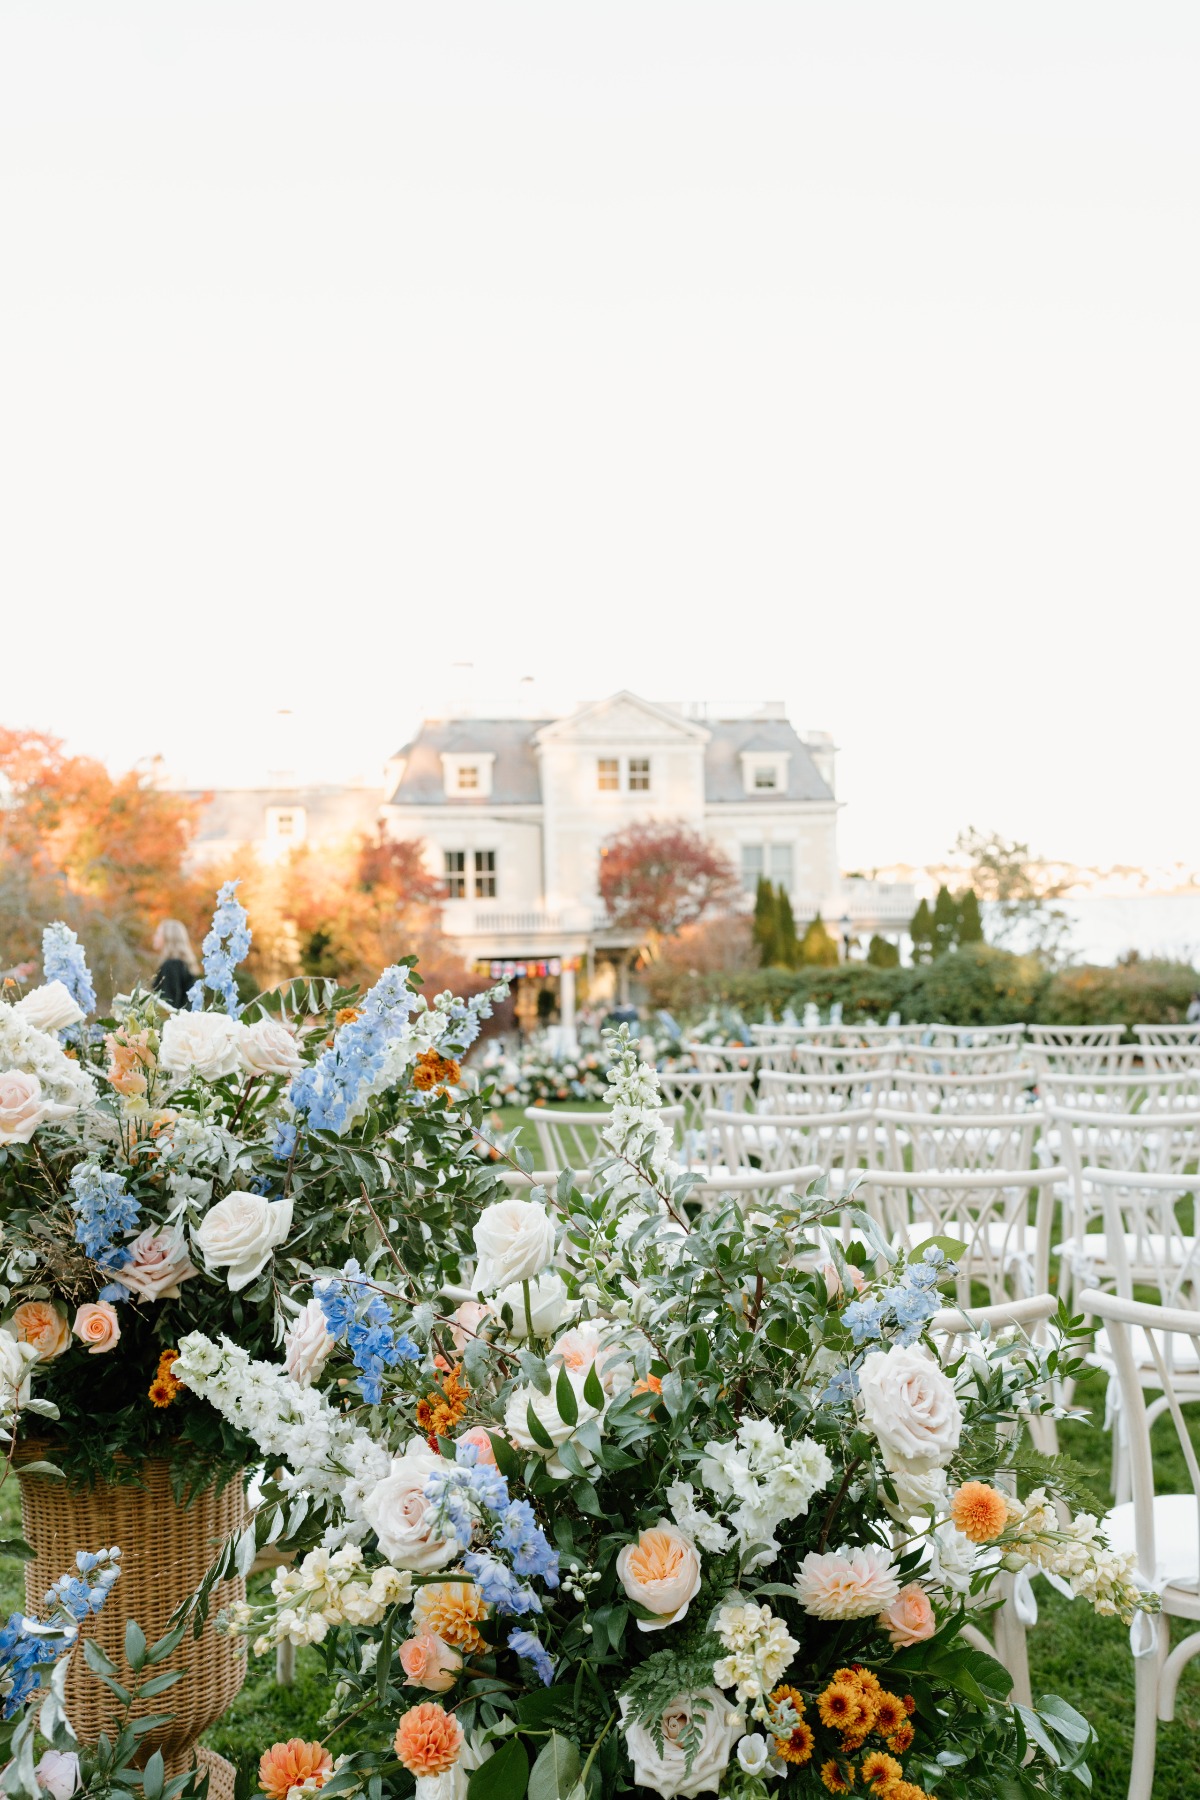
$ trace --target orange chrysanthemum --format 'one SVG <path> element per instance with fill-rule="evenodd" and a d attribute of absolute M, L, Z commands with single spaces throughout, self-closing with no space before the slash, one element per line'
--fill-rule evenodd
<path fill-rule="evenodd" d="M 452 1058 L 445 1057 L 431 1048 L 417 1058 L 413 1071 L 412 1080 L 413 1086 L 419 1091 L 427 1091 L 443 1083 L 456 1084 L 461 1078 L 460 1064 Z"/>
<path fill-rule="evenodd" d="M 804 1720 L 805 1701 L 801 1693 L 793 1687 L 785 1684 L 777 1687 L 769 1697 L 773 1720 L 778 1724 L 777 1709 L 788 1703 L 799 1721 L 789 1730 L 779 1730 L 774 1723 L 771 1728 L 776 1752 L 786 1762 L 799 1766 L 809 1761 L 813 1753 L 814 1741 L 812 1730 Z"/>
<path fill-rule="evenodd" d="M 927 1791 L 915 1784 L 902 1779 L 891 1782 L 882 1792 L 882 1800 L 932 1800 Z"/>
<path fill-rule="evenodd" d="M 880 1794 L 886 1791 L 889 1785 L 901 1780 L 903 1775 L 902 1765 L 893 1756 L 881 1751 L 871 1751 L 863 1758 L 860 1771 L 864 1784 L 876 1794 Z"/>
<path fill-rule="evenodd" d="M 174 1347 L 163 1351 L 160 1356 L 155 1375 L 149 1388 L 148 1395 L 155 1408 L 165 1408 L 171 1404 L 182 1390 L 184 1385 L 172 1373 L 173 1366 L 178 1356 L 178 1352 Z"/>
<path fill-rule="evenodd" d="M 426 1433 L 431 1448 L 436 1450 L 438 1436 L 450 1436 L 465 1415 L 470 1392 L 468 1385 L 461 1379 L 462 1364 L 450 1368 L 442 1362 L 442 1366 L 446 1368 L 445 1380 L 441 1386 L 418 1402 L 415 1412 L 417 1422 Z"/>
<path fill-rule="evenodd" d="M 904 1701 L 893 1693 L 882 1691 L 875 1699 L 874 1718 L 874 1729 L 882 1736 L 889 1737 L 907 1723 L 907 1714 Z"/>
<path fill-rule="evenodd" d="M 487 1617 L 487 1609 L 480 1590 L 472 1581 L 443 1581 L 426 1584 L 419 1588 L 413 1606 L 413 1635 L 434 1634 L 454 1648 L 466 1653 L 480 1653 L 487 1647 L 477 1628 L 477 1622 Z"/>
<path fill-rule="evenodd" d="M 853 1766 L 847 1765 L 844 1772 L 836 1760 L 830 1758 L 821 1767 L 820 1778 L 827 1791 L 836 1794 L 849 1793 L 853 1788 L 855 1776 Z"/>
<path fill-rule="evenodd" d="M 822 1723 L 829 1728 L 852 1734 L 861 1728 L 871 1711 L 857 1682 L 832 1681 L 817 1698 L 817 1707 Z"/>
<path fill-rule="evenodd" d="M 952 1498 L 950 1505 L 950 1516 L 955 1527 L 977 1545 L 986 1543 L 999 1536 L 1007 1524 L 1008 1511 L 1005 1499 L 996 1489 L 987 1483 L 971 1480 L 960 1486 Z"/>
<path fill-rule="evenodd" d="M 916 1702 L 914 1696 L 906 1693 L 903 1697 L 903 1704 L 906 1714 L 911 1717 L 916 1712 Z"/>
<path fill-rule="evenodd" d="M 846 1682 L 858 1686 L 864 1693 L 873 1697 L 882 1692 L 882 1687 L 877 1675 L 858 1664 L 837 1669 L 831 1680 L 840 1683 Z"/>
<path fill-rule="evenodd" d="M 914 1740 L 915 1733 L 912 1725 L 906 1720 L 896 1731 L 888 1735 L 886 1739 L 889 1749 L 897 1755 L 902 1755 L 908 1751 Z"/>
<path fill-rule="evenodd" d="M 261 1756 L 258 1773 L 259 1788 L 267 1800 L 285 1800 L 290 1788 L 310 1782 L 316 1787 L 322 1787 L 333 1769 L 332 1755 L 318 1742 L 309 1742 L 296 1738 L 274 1745 Z"/>
<path fill-rule="evenodd" d="M 463 1744 L 463 1731 L 457 1720 L 435 1702 L 424 1702 L 410 1709 L 401 1719 L 395 1734 L 394 1747 L 399 1760 L 414 1776 L 432 1776 L 447 1772 L 457 1761 Z"/>

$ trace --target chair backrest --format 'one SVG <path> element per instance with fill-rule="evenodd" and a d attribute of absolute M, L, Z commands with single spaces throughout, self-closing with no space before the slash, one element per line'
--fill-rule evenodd
<path fill-rule="evenodd" d="M 1134 1027 L 1135 1035 L 1141 1043 L 1160 1045 L 1180 1044 L 1184 1045 L 1191 1044 L 1200 1045 L 1200 1021 L 1191 1023 L 1152 1025 L 1138 1025 Z"/>
<path fill-rule="evenodd" d="M 1195 1232 L 1195 1198 L 1200 1189 L 1200 1175 L 1132 1175 L 1119 1170 L 1084 1168 L 1083 1179 L 1099 1205 L 1103 1217 L 1106 1260 L 1112 1270 L 1116 1291 L 1128 1299 L 1136 1298 L 1136 1287 L 1157 1287 L 1160 1304 L 1200 1312 L 1200 1241 Z"/>
<path fill-rule="evenodd" d="M 899 1068 L 928 1075 L 964 1075 L 988 1072 L 1009 1072 L 1022 1065 L 1022 1046 L 1001 1040 L 983 1044 L 921 1044 L 904 1046 L 897 1064 Z"/>
<path fill-rule="evenodd" d="M 602 1135 L 612 1122 L 612 1111 L 572 1111 L 532 1107 L 525 1110 L 524 1118 L 535 1126 L 544 1167 L 559 1170 L 566 1168 L 583 1170 L 613 1154 Z M 677 1133 L 683 1121 L 683 1107 L 664 1106 L 659 1114 Z"/>
<path fill-rule="evenodd" d="M 1002 1045 L 1018 1046 L 1024 1041 L 1025 1027 L 1023 1023 L 992 1026 L 954 1026 L 941 1023 L 924 1027 L 918 1041 L 925 1046 L 938 1047 L 979 1048 Z"/>
<path fill-rule="evenodd" d="M 852 1074 L 833 1073 L 817 1074 L 802 1070 L 762 1069 L 758 1081 L 758 1104 L 762 1111 L 782 1110 L 821 1111 L 873 1104 L 876 1091 L 891 1079 L 886 1073 Z"/>
<path fill-rule="evenodd" d="M 1115 1045 L 1124 1037 L 1125 1025 L 1118 1023 L 1098 1025 L 1052 1025 L 1030 1024 L 1025 1027 L 1028 1042 L 1035 1044 L 1068 1048 L 1073 1047 Z"/>
<path fill-rule="evenodd" d="M 1192 1042 L 1178 1042 L 1167 1044 L 1150 1043 L 1140 1046 L 1143 1066 L 1148 1070 L 1160 1073 L 1200 1074 L 1200 1044 Z"/>
<path fill-rule="evenodd" d="M 688 1042 L 682 1047 L 691 1057 L 695 1067 L 702 1071 L 749 1071 L 753 1073 L 764 1067 L 791 1067 L 792 1047 L 785 1043 L 722 1045 Z"/>
<path fill-rule="evenodd" d="M 1059 1302 L 1054 1294 L 1043 1292 L 1019 1299 L 1002 1301 L 984 1306 L 949 1307 L 939 1310 L 929 1322 L 929 1329 L 941 1342 L 943 1361 L 951 1361 L 970 1338 L 978 1336 L 985 1326 L 990 1336 L 1011 1329 L 1021 1330 L 1031 1341 L 1038 1341 L 1044 1322 L 1056 1312 Z"/>
<path fill-rule="evenodd" d="M 836 1074 L 866 1078 L 896 1066 L 897 1047 L 889 1044 L 874 1045 L 869 1047 L 828 1044 L 802 1044 L 795 1045 L 793 1066 L 798 1070 L 814 1074 Z"/>
<path fill-rule="evenodd" d="M 1200 1105 L 1200 1072 L 1161 1073 L 1144 1070 L 1116 1073 L 1090 1071 L 1085 1073 L 1043 1072 L 1038 1075 L 1038 1093 L 1050 1109 L 1093 1110 L 1110 1113 L 1135 1113 Z"/>
<path fill-rule="evenodd" d="M 1152 1588 L 1159 1586 L 1155 1518 L 1155 1486 L 1156 1460 L 1151 1439 L 1151 1423 L 1164 1411 L 1169 1413 L 1188 1478 L 1188 1491 L 1195 1500 L 1196 1510 L 1186 1509 L 1187 1526 L 1200 1537 L 1200 1467 L 1177 1386 L 1176 1369 L 1188 1369 L 1194 1388 L 1195 1371 L 1200 1365 L 1200 1313 L 1148 1304 L 1108 1292 L 1088 1288 L 1079 1295 L 1081 1311 L 1105 1324 L 1120 1393 L 1123 1452 L 1129 1457 L 1134 1517 L 1134 1535 L 1138 1570 Z M 1142 1373 L 1147 1352 L 1155 1367 L 1161 1397 L 1148 1406 Z M 1177 1574 L 1170 1585 L 1195 1590 L 1200 1583 Z M 1173 1459 L 1163 1456 L 1156 1465 L 1166 1469 Z M 1175 1529 L 1183 1529 L 1183 1517 L 1171 1520 Z M 1194 1551 L 1190 1559 L 1192 1570 L 1198 1566 Z"/>
<path fill-rule="evenodd" d="M 972 1114 L 953 1110 L 934 1113 L 921 1113 L 880 1108 L 876 1115 L 879 1127 L 875 1141 L 882 1167 L 902 1171 L 981 1171 L 1030 1168 L 1034 1162 L 1033 1147 L 1045 1115 L 1034 1109 Z"/>
<path fill-rule="evenodd" d="M 715 1179 L 701 1180 L 689 1190 L 688 1200 L 699 1202 L 703 1208 L 709 1209 L 722 1197 L 732 1195 L 752 1204 L 756 1196 L 792 1191 L 802 1195 L 823 1172 L 819 1165 L 813 1163 L 792 1168 L 730 1170 Z"/>
<path fill-rule="evenodd" d="M 911 1249 L 926 1238 L 948 1235 L 967 1246 L 958 1261 L 954 1281 L 959 1304 L 970 1305 L 976 1287 L 984 1286 L 990 1302 L 1000 1302 L 1045 1291 L 1049 1284 L 1049 1258 L 1056 1189 L 1066 1189 L 1067 1173 L 1058 1168 L 932 1173 L 871 1170 L 858 1190 L 885 1234 L 896 1246 Z"/>
<path fill-rule="evenodd" d="M 1128 1112 L 1105 1112 L 1087 1107 L 1055 1108 L 1048 1114 L 1061 1142 L 1064 1163 L 1078 1173 L 1088 1166 L 1158 1174 L 1181 1174 L 1200 1154 L 1200 1109 L 1181 1107 Z"/>
<path fill-rule="evenodd" d="M 1110 1044 L 1053 1045 L 1049 1044 L 1030 1045 L 1030 1050 L 1035 1066 L 1041 1071 L 1080 1075 L 1133 1073 L 1141 1055 L 1140 1046 Z"/>
<path fill-rule="evenodd" d="M 869 1108 L 851 1108 L 840 1110 L 726 1113 L 710 1112 L 706 1123 L 721 1145 L 721 1162 L 731 1170 L 761 1168 L 769 1171 L 816 1165 L 824 1174 L 836 1169 L 845 1172 L 858 1168 L 868 1153 L 874 1117 Z"/>
<path fill-rule="evenodd" d="M 886 1093 L 880 1104 L 894 1110 L 913 1110 L 918 1112 L 965 1111 L 980 1113 L 1008 1111 L 1031 1103 L 1034 1071 L 1027 1067 L 1019 1067 L 1003 1073 L 987 1071 L 958 1075 L 937 1075 L 899 1069 L 888 1075 Z"/>
<path fill-rule="evenodd" d="M 750 1104 L 754 1073 L 749 1070 L 709 1070 L 667 1071 L 658 1075 L 659 1087 L 667 1105 L 681 1108 L 683 1128 L 687 1134 L 703 1128 L 705 1112 L 711 1110 L 740 1111 Z"/>

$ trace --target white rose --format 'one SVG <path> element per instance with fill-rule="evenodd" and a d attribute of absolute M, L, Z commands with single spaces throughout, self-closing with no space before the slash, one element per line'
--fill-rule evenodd
<path fill-rule="evenodd" d="M 179 1297 L 180 1282 L 199 1274 L 189 1257 L 182 1228 L 167 1230 L 151 1226 L 142 1231 L 127 1247 L 133 1260 L 117 1272 L 112 1278 L 147 1301 Z"/>
<path fill-rule="evenodd" d="M 529 1285 L 530 1313 L 535 1337 L 547 1337 L 559 1329 L 578 1309 L 578 1305 L 569 1299 L 564 1281 L 556 1271 L 547 1270 Z M 508 1334 L 513 1338 L 525 1338 L 528 1334 L 523 1285 L 513 1284 L 500 1290 L 491 1303 L 491 1308 L 499 1317 L 505 1304 L 511 1308 L 513 1322 Z"/>
<path fill-rule="evenodd" d="M 52 1105 L 45 1097 L 38 1076 L 19 1070 L 0 1071 L 0 1145 L 29 1142 L 38 1126 L 47 1119 L 65 1113 L 68 1109 Z"/>
<path fill-rule="evenodd" d="M 237 1036 L 237 1050 L 243 1067 L 252 1074 L 271 1075 L 296 1073 L 303 1065 L 299 1048 L 291 1032 L 282 1023 L 266 1017 L 244 1028 Z"/>
<path fill-rule="evenodd" d="M 293 1202 L 291 1198 L 272 1202 L 260 1195 L 239 1191 L 228 1195 L 209 1210 L 194 1233 L 194 1241 L 203 1254 L 210 1270 L 226 1266 L 229 1290 L 236 1292 L 250 1284 L 261 1272 L 277 1247 L 286 1239 L 292 1223 Z"/>
<path fill-rule="evenodd" d="M 48 1749 L 43 1754 L 35 1766 L 34 1772 L 38 1787 L 46 1791 L 56 1800 L 69 1800 L 81 1784 L 78 1754 Z"/>
<path fill-rule="evenodd" d="M 444 1539 L 436 1535 L 424 1489 L 430 1475 L 451 1467 L 443 1458 L 428 1449 L 421 1438 L 413 1438 L 402 1456 L 393 1459 L 390 1474 L 376 1485 L 363 1504 L 362 1513 L 377 1535 L 381 1553 L 397 1567 L 425 1574 L 444 1567 L 461 1553 L 457 1538 Z"/>
<path fill-rule="evenodd" d="M 475 1225 L 473 1233 L 478 1257 L 475 1286 L 480 1294 L 490 1294 L 510 1285 L 535 1278 L 551 1262 L 555 1246 L 554 1224 L 541 1203 L 509 1199 L 486 1207 Z"/>
<path fill-rule="evenodd" d="M 709 1686 L 692 1695 L 678 1695 L 661 1714 L 662 1750 L 657 1749 L 652 1728 L 630 1720 L 628 1701 L 620 1701 L 622 1725 L 637 1784 L 657 1792 L 665 1800 L 717 1792 L 733 1748 L 745 1730 L 744 1717 L 717 1688 Z M 680 1743 L 693 1723 L 693 1705 L 698 1700 L 709 1701 L 708 1708 L 695 1713 L 694 1724 L 700 1740 L 691 1761 Z"/>
<path fill-rule="evenodd" d="M 310 1300 L 288 1328 L 284 1340 L 285 1363 L 289 1376 L 302 1387 L 307 1387 L 321 1374 L 335 1341 L 327 1328 L 324 1310 L 316 1298 Z"/>
<path fill-rule="evenodd" d="M 224 1013 L 179 1011 L 171 1015 L 164 1023 L 161 1034 L 159 1060 L 162 1067 L 173 1073 L 186 1076 L 195 1075 L 210 1081 L 235 1073 L 239 1065 L 238 1043 L 240 1034 L 247 1029 Z"/>
<path fill-rule="evenodd" d="M 905 1523 L 930 1511 L 943 1512 L 948 1504 L 948 1490 L 945 1470 L 939 1467 L 924 1471 L 905 1465 L 892 1473 L 891 1479 L 897 1495 L 895 1504 L 882 1495 L 887 1510 L 897 1522 Z"/>
<path fill-rule="evenodd" d="M 31 1366 L 39 1360 L 38 1349 L 32 1344 L 18 1341 L 6 1329 L 0 1329 L 0 1413 L 10 1414 L 15 1406 L 25 1404 L 29 1397 Z"/>
<path fill-rule="evenodd" d="M 976 1545 L 949 1522 L 937 1528 L 926 1541 L 930 1574 L 933 1581 L 949 1591 L 965 1595 L 970 1591 L 971 1581 L 980 1553 Z"/>
<path fill-rule="evenodd" d="M 959 1443 L 963 1417 L 952 1384 L 935 1362 L 923 1349 L 894 1345 L 887 1351 L 867 1354 L 858 1374 L 865 1422 L 876 1437 L 888 1468 L 908 1466 L 923 1470 L 946 1464 Z"/>
<path fill-rule="evenodd" d="M 14 1010 L 22 1014 L 30 1025 L 45 1033 L 56 1033 L 82 1021 L 85 1015 L 63 983 L 56 979 L 31 991 L 16 1003 Z"/>
<path fill-rule="evenodd" d="M 504 1435 L 521 1450 L 532 1451 L 547 1458 L 547 1470 L 558 1479 L 565 1478 L 570 1472 L 555 1453 L 577 1428 L 562 1419 L 558 1409 L 553 1385 L 549 1394 L 544 1395 L 528 1383 L 512 1390 L 506 1403 Z M 598 1412 L 582 1396 L 582 1381 L 570 1376 L 578 1408 L 578 1424 L 599 1417 Z M 537 1443 L 529 1429 L 527 1412 L 530 1407 L 552 1443 L 553 1449 L 547 1450 L 545 1445 Z M 575 1445 L 585 1467 L 592 1460 L 589 1452 L 581 1445 Z"/>

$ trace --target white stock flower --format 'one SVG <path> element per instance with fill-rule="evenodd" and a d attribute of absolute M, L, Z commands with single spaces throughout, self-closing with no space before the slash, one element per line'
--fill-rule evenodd
<path fill-rule="evenodd" d="M 80 1772 L 79 1759 L 77 1753 L 46 1749 L 35 1766 L 34 1773 L 38 1788 L 46 1792 L 55 1800 L 68 1800 L 77 1790 L 80 1784 Z"/>
<path fill-rule="evenodd" d="M 285 1241 L 292 1224 L 293 1202 L 291 1198 L 270 1202 L 263 1196 L 237 1190 L 215 1204 L 206 1214 L 194 1233 L 194 1241 L 203 1254 L 210 1270 L 227 1267 L 227 1282 L 231 1291 L 236 1292 L 249 1285 L 262 1271 L 278 1246 Z"/>
<path fill-rule="evenodd" d="M 32 990 L 16 1003 L 15 1009 L 36 1029 L 49 1034 L 61 1031 L 82 1021 L 85 1015 L 61 980 L 56 979 Z"/>
<path fill-rule="evenodd" d="M 321 1373 L 336 1341 L 328 1331 L 324 1312 L 319 1300 L 314 1298 L 309 1300 L 297 1317 L 293 1319 L 286 1332 L 284 1340 L 285 1364 L 289 1375 L 302 1387 L 308 1387 Z"/>
<path fill-rule="evenodd" d="M 480 1294 L 492 1294 L 515 1283 L 534 1279 L 552 1261 L 555 1245 L 555 1230 L 553 1222 L 540 1202 L 506 1199 L 484 1209 L 474 1227 L 473 1234 L 478 1258 L 474 1286 Z"/>
<path fill-rule="evenodd" d="M 261 1075 L 295 1074 L 302 1067 L 302 1057 L 295 1037 L 281 1022 L 268 1018 L 263 1018 L 242 1029 L 236 1037 L 237 1052 L 242 1065 L 249 1073 Z"/>
<path fill-rule="evenodd" d="M 0 1416 L 8 1417 L 18 1405 L 24 1405 L 29 1397 L 31 1367 L 39 1360 L 39 1352 L 33 1344 L 18 1341 L 5 1329 L 0 1329 Z"/>
<path fill-rule="evenodd" d="M 928 1353 L 916 1347 L 894 1345 L 885 1352 L 875 1351 L 865 1357 L 858 1375 L 865 1422 L 878 1441 L 886 1465 L 891 1469 L 907 1465 L 922 1471 L 948 1463 L 961 1438 L 962 1414 L 952 1383 Z"/>
<path fill-rule="evenodd" d="M 578 1303 L 570 1300 L 563 1278 L 554 1269 L 547 1269 L 535 1280 L 530 1282 L 529 1297 L 534 1336 L 547 1337 L 560 1328 L 578 1309 Z M 491 1302 L 491 1310 L 499 1317 L 506 1304 L 511 1310 L 513 1320 L 508 1335 L 516 1340 L 529 1336 L 523 1283 L 514 1283 L 500 1290 Z"/>
<path fill-rule="evenodd" d="M 723 1552 L 728 1546 L 732 1533 L 699 1505 L 696 1491 L 688 1482 L 674 1481 L 666 1489 L 667 1504 L 677 1525 L 703 1549 L 713 1553 Z"/>
<path fill-rule="evenodd" d="M 239 1067 L 238 1036 L 247 1029 L 226 1014 L 215 1012 L 180 1012 L 170 1014 L 163 1026 L 160 1041 L 159 1063 L 164 1069 L 181 1076 L 195 1076 L 211 1081 L 233 1074 Z"/>
<path fill-rule="evenodd" d="M 778 1683 L 791 1664 L 799 1644 L 789 1633 L 784 1622 L 773 1614 L 768 1606 L 743 1603 L 721 1606 L 713 1629 L 728 1654 L 716 1662 L 713 1669 L 713 1681 L 721 1688 L 735 1688 L 738 1702 L 762 1700 Z"/>
<path fill-rule="evenodd" d="M 652 1728 L 629 1718 L 629 1703 L 621 1699 L 621 1724 L 634 1772 L 634 1782 L 655 1792 L 665 1800 L 674 1800 L 675 1796 L 693 1797 L 703 1793 L 717 1793 L 736 1741 L 744 1735 L 745 1723 L 741 1711 L 731 1705 L 717 1687 L 707 1687 L 692 1694 L 680 1694 L 667 1705 L 661 1717 L 662 1749 L 658 1749 Z M 691 1757 L 680 1743 L 693 1729 L 700 1740 Z"/>
<path fill-rule="evenodd" d="M 430 1476 L 453 1467 L 444 1458 L 429 1450 L 421 1438 L 412 1438 L 402 1455 L 392 1460 L 390 1473 L 374 1487 L 363 1503 L 362 1513 L 377 1535 L 381 1553 L 399 1568 L 425 1574 L 444 1567 L 461 1553 L 456 1537 L 445 1539 L 437 1535 L 432 1509 L 424 1491 Z"/>

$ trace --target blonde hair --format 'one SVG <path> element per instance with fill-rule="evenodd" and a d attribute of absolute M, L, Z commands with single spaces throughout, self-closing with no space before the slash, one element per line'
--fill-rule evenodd
<path fill-rule="evenodd" d="M 155 934 L 155 948 L 161 953 L 163 960 L 178 960 L 183 962 L 193 974 L 199 974 L 199 965 L 186 928 L 178 919 L 168 918 L 160 922 Z"/>

